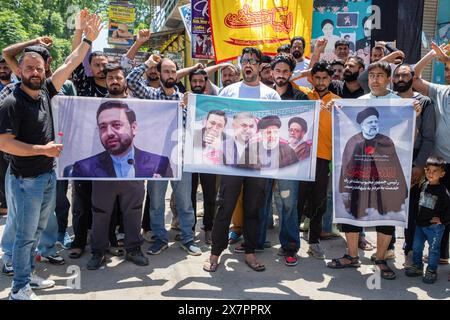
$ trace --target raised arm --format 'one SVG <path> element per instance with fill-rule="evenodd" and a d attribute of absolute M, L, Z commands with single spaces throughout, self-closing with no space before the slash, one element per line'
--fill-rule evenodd
<path fill-rule="evenodd" d="M 147 86 L 141 81 L 143 75 L 147 69 L 152 66 L 156 66 L 161 59 L 158 55 L 151 55 L 147 61 L 143 64 L 135 68 L 128 74 L 127 79 L 127 83 L 129 88 L 137 98 L 143 99 L 147 99 L 151 96 L 155 89 Z"/>
<path fill-rule="evenodd" d="M 80 45 L 82 40 L 83 32 L 85 29 L 88 21 L 90 17 L 88 9 L 84 8 L 86 9 L 81 10 L 77 16 L 76 19 L 76 27 L 74 37 L 72 41 L 72 51 L 76 51 L 74 50 Z"/>
<path fill-rule="evenodd" d="M 191 72 L 199 69 L 203 69 L 204 68 L 203 64 L 199 63 L 198 63 L 193 66 L 181 69 L 177 71 L 177 79 L 178 81 L 182 78 L 189 75 L 190 73 Z"/>
<path fill-rule="evenodd" d="M 136 40 L 129 50 L 128 51 L 125 56 L 130 60 L 134 60 L 135 57 L 142 45 L 149 41 L 151 34 L 150 30 L 148 29 L 142 29 L 141 31 L 140 29 Z"/>
<path fill-rule="evenodd" d="M 90 43 L 89 45 L 86 41 L 82 41 L 76 48 L 66 59 L 63 65 L 60 66 L 55 72 L 51 78 L 51 80 L 56 90 L 59 91 L 64 83 L 69 77 L 74 70 L 81 64 L 90 48 Z M 95 14 L 90 17 L 88 22 L 84 31 L 85 39 L 92 43 L 98 36 L 102 28 L 101 18 Z"/>
<path fill-rule="evenodd" d="M 13 71 L 15 75 L 18 75 L 18 71 L 19 67 L 18 62 L 16 56 L 22 53 L 25 48 L 30 46 L 37 45 L 42 45 L 48 48 L 52 45 L 53 41 L 50 37 L 45 36 L 43 37 L 39 37 L 35 39 L 28 41 L 15 44 L 7 47 L 8 48 L 3 49 L 2 54 L 9 67 Z M 47 63 L 47 61 L 44 62 Z"/>

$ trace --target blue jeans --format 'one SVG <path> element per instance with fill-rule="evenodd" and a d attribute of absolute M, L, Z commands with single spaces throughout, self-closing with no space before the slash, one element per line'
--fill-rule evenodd
<path fill-rule="evenodd" d="M 273 180 L 271 179 L 266 179 L 265 190 L 265 195 L 264 204 L 259 211 L 259 233 L 258 237 L 257 248 L 264 248 L 264 244 L 266 240 L 267 228 L 269 220 L 269 216 L 271 212 L 272 208 L 272 194 L 273 194 L 272 190 Z"/>
<path fill-rule="evenodd" d="M 7 218 L 1 241 L 1 246 L 4 253 L 3 258 L 2 257 L 4 263 L 12 263 L 13 247 L 16 235 L 16 211 L 15 204 L 13 201 L 13 194 L 11 189 L 10 168 L 8 167 L 5 179 L 5 189 L 7 198 L 8 210 Z M 48 256 L 56 254 L 56 248 L 55 243 L 57 239 L 58 231 L 57 219 L 54 213 L 50 215 L 50 216 L 46 227 L 38 240 L 38 251 L 41 256 Z"/>
<path fill-rule="evenodd" d="M 177 211 L 179 219 L 179 224 L 181 231 L 181 240 L 184 245 L 194 240 L 194 235 L 193 228 L 195 221 L 194 212 L 192 206 L 191 194 L 192 184 L 192 174 L 187 172 L 183 172 L 181 181 L 171 181 L 171 185 L 175 196 Z M 168 243 L 168 233 L 165 227 L 165 196 L 168 184 L 168 181 L 148 181 L 147 188 L 150 199 L 150 206 L 149 210 L 151 229 L 158 240 Z"/>
<path fill-rule="evenodd" d="M 54 171 L 42 174 L 36 177 L 30 178 L 17 177 L 13 175 L 9 175 L 11 190 L 11 194 L 15 211 L 15 219 L 16 233 L 13 248 L 13 264 L 14 274 L 12 291 L 15 292 L 27 285 L 30 281 L 32 271 L 34 267 L 35 258 L 37 243 L 40 236 L 46 225 L 51 214 L 54 213 L 56 201 L 56 176 Z"/>
<path fill-rule="evenodd" d="M 424 227 L 416 226 L 415 234 L 413 244 L 413 263 L 421 268 L 423 265 L 422 259 L 425 241 L 427 241 L 429 245 L 428 266 L 429 269 L 434 271 L 437 270 L 440 256 L 440 245 L 444 230 L 445 230 L 445 226 L 441 224 L 434 224 L 430 226 Z"/>
<path fill-rule="evenodd" d="M 299 181 L 289 180 L 278 180 L 278 186 L 280 193 L 282 205 L 280 212 L 280 228 L 279 239 L 282 248 L 288 251 L 297 252 L 300 247 L 300 240 L 298 219 L 297 206 L 299 186 Z"/>

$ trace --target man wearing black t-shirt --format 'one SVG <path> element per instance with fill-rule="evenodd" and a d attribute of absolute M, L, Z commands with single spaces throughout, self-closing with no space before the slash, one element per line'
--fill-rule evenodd
<path fill-rule="evenodd" d="M 11 155 L 9 184 L 11 189 L 13 204 L 16 209 L 16 220 L 17 232 L 14 243 L 13 260 L 14 277 L 10 299 L 16 300 L 32 300 L 37 299 L 30 286 L 30 279 L 34 261 L 35 250 L 39 236 L 46 225 L 49 215 L 55 210 L 56 192 L 56 176 L 54 170 L 54 158 L 59 156 L 63 146 L 54 142 L 54 131 L 50 99 L 56 95 L 73 70 L 79 65 L 88 51 L 90 45 L 97 37 L 101 29 L 101 19 L 94 14 L 90 18 L 85 31 L 85 39 L 73 52 L 62 66 L 49 78 L 45 81 L 45 62 L 41 56 L 32 52 L 26 52 L 20 60 L 19 65 L 19 73 L 22 80 L 20 87 L 16 88 L 12 94 L 1 103 L 0 110 L 0 150 Z"/>
<path fill-rule="evenodd" d="M 344 81 L 334 80 L 331 82 L 329 90 L 333 93 L 345 99 L 355 99 L 363 95 L 364 95 L 364 90 L 360 85 L 357 80 L 360 73 L 364 71 L 364 61 L 360 57 L 356 56 L 352 56 L 347 59 L 344 68 Z"/>

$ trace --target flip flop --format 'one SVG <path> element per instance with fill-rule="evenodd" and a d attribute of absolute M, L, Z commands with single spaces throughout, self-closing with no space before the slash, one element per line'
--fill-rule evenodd
<path fill-rule="evenodd" d="M 245 261 L 245 262 L 251 269 L 255 271 L 260 272 L 265 270 L 265 266 L 264 265 L 257 262 L 251 263 L 246 260 Z"/>
<path fill-rule="evenodd" d="M 219 265 L 219 263 L 218 263 L 207 261 L 206 260 L 203 266 L 203 270 L 207 272 L 216 272 Z"/>

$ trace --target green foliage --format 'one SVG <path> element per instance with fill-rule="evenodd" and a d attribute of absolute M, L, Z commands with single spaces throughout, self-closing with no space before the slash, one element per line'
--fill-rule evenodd
<path fill-rule="evenodd" d="M 53 60 L 52 67 L 55 68 L 63 63 L 66 57 L 70 54 L 73 31 L 75 13 L 77 9 L 88 8 L 91 12 L 95 12 L 104 17 L 104 23 L 107 23 L 109 1 L 77 0 L 0 0 L 0 50 L 12 44 L 33 39 L 37 37 L 47 35 L 53 38 L 54 44 L 51 49 Z M 151 15 L 150 13 L 148 0 L 136 0 L 135 3 L 137 8 L 136 12 L 137 30 L 141 28 L 148 28 Z"/>

